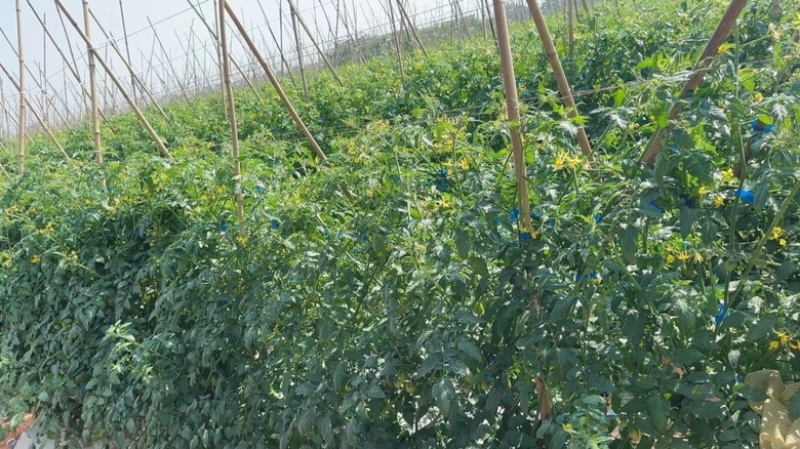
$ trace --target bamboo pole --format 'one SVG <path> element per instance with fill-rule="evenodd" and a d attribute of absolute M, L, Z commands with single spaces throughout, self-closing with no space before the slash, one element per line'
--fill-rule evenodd
<path fill-rule="evenodd" d="M 19 78 L 19 83 L 18 90 L 20 98 L 19 105 L 19 126 L 18 149 L 18 175 L 23 175 L 25 168 L 25 149 L 26 117 L 26 101 L 25 82 L 24 78 L 25 70 L 23 39 L 21 11 L 21 0 L 16 0 L 16 12 L 18 39 Z"/>
<path fill-rule="evenodd" d="M 40 83 L 43 87 L 41 93 L 42 108 L 44 113 L 44 120 L 46 125 L 49 126 L 50 118 L 48 105 L 49 101 L 47 89 L 47 44 L 46 33 L 43 32 L 43 37 L 42 41 L 43 47 L 42 68 L 37 63 L 37 67 L 39 67 L 41 79 Z"/>
<path fill-rule="evenodd" d="M 285 57 L 284 52 L 282 45 L 278 40 L 271 26 L 267 15 L 262 5 L 260 0 L 257 0 L 257 3 L 261 11 L 263 16 L 269 32 L 272 38 L 274 43 L 278 49 L 283 66 L 288 74 L 292 83 L 296 83 L 290 66 L 287 61 Z"/>
<path fill-rule="evenodd" d="M 123 0 L 119 0 L 119 8 L 122 25 L 122 29 L 127 59 L 121 58 L 126 61 L 128 66 L 133 66 L 133 61 L 131 57 L 129 38 L 128 34 L 124 8 L 123 5 Z M 139 99 L 139 95 L 137 91 L 136 81 L 132 79 L 131 84 L 132 94 L 135 101 L 138 105 L 141 100 Z M 98 21 L 98 26 L 102 27 Z"/>
<path fill-rule="evenodd" d="M 489 5 L 489 0 L 482 0 L 485 8 L 489 24 L 492 34 L 493 40 L 497 41 L 497 36 L 496 34 L 491 12 Z"/>
<path fill-rule="evenodd" d="M 357 35 L 354 35 L 349 26 L 349 17 L 347 13 L 347 3 L 346 0 L 343 3 L 344 14 L 340 9 L 337 8 L 337 19 L 344 27 L 348 37 L 351 48 L 351 52 L 354 53 L 354 63 L 356 55 L 361 62 L 362 63 L 366 63 L 366 58 L 360 46 Z"/>
<path fill-rule="evenodd" d="M 103 68 L 117 87 L 137 117 L 156 145 L 161 155 L 168 159 L 172 159 L 171 155 L 160 138 L 157 134 L 141 111 L 136 105 L 130 95 L 103 58 L 98 54 L 91 41 L 81 29 L 76 21 L 62 3 L 62 0 L 54 0 L 57 6 L 64 14 L 80 36 L 91 49 L 90 52 L 94 54 L 96 61 L 100 63 Z"/>
<path fill-rule="evenodd" d="M 668 127 L 658 129 L 652 138 L 643 159 L 644 164 L 648 167 L 653 167 L 662 145 L 667 140 L 682 112 L 685 99 L 690 98 L 705 76 L 706 70 L 713 61 L 721 46 L 729 35 L 747 1 L 748 0 L 731 0 L 728 7 L 697 62 L 693 68 L 692 74 L 684 86 L 680 94 L 681 101 L 676 101 L 670 110 Z"/>
<path fill-rule="evenodd" d="M 300 72 L 304 95 L 306 102 L 310 101 L 309 100 L 308 86 L 305 71 L 303 60 L 302 49 L 299 31 L 296 16 L 294 11 L 292 8 L 291 13 L 291 18 L 293 27 L 294 35 L 298 58 L 298 63 Z"/>
<path fill-rule="evenodd" d="M 20 99 L 26 104 L 20 106 L 30 111 L 38 123 L 65 158 L 66 160 L 71 162 L 71 158 L 67 154 L 64 149 L 54 136 L 43 120 L 31 102 L 29 97 L 25 96 Z M 18 91 L 22 91 L 21 84 L 16 81 L 8 70 L 0 62 L 0 71 L 2 71 L 11 82 L 13 87 L 15 87 Z M 21 129 L 23 129 L 23 136 L 27 134 L 27 130 L 22 119 L 22 117 L 18 123 Z M 20 174 L 24 174 L 24 163 L 21 169 Z M 24 152 L 20 157 L 24 159 Z M 21 79 L 24 80 L 24 79 L 21 74 Z M 24 146 L 24 137 L 23 140 L 22 138 Z"/>
<path fill-rule="evenodd" d="M 341 86 L 345 86 L 343 82 L 320 46 L 314 38 L 309 28 L 296 8 L 292 0 L 287 0 L 288 4 L 296 19 L 305 31 L 314 46 L 317 50 L 324 63 L 336 80 Z"/>
<path fill-rule="evenodd" d="M 65 69 L 68 69 L 71 74 L 80 85 L 82 94 L 81 98 L 84 104 L 86 104 L 88 95 L 80 75 L 77 70 L 76 67 L 69 63 L 69 60 L 56 40 L 50 32 L 43 19 L 40 18 L 36 10 L 33 6 L 30 0 L 26 0 L 28 5 L 42 27 L 46 35 L 62 59 Z M 64 104 L 67 113 L 69 113 L 71 108 L 68 105 Z M 65 88 L 64 90 L 66 96 L 66 77 L 64 77 Z"/>
<path fill-rule="evenodd" d="M 568 25 L 568 55 L 571 60 L 574 56 L 574 15 L 573 0 L 565 0 L 567 3 Z"/>
<path fill-rule="evenodd" d="M 522 139 L 520 131 L 520 120 L 519 103 L 516 84 L 516 77 L 514 69 L 505 5 L 505 0 L 494 0 L 494 9 L 499 48 L 502 66 L 504 86 L 506 95 L 510 133 L 512 141 L 517 183 L 517 198 L 519 202 L 522 221 L 520 233 L 532 232 L 530 208 L 528 195 L 527 172 Z"/>
<path fill-rule="evenodd" d="M 281 101 L 295 123 L 307 140 L 312 149 L 322 161 L 327 160 L 326 156 L 304 123 L 286 95 L 278 80 L 264 59 L 258 51 L 255 45 L 249 36 L 241 23 L 230 7 L 226 6 L 228 16 L 238 30 L 256 59 L 261 66 L 277 93 Z"/>
<path fill-rule="evenodd" d="M 103 151 L 101 139 L 100 125 L 96 80 L 96 65 L 92 45 L 87 42 L 87 52 L 89 72 L 89 79 L 91 98 L 92 129 L 95 152 L 95 158 L 99 167 L 103 167 Z M 88 39 L 91 40 L 91 18 L 88 0 L 83 0 L 83 9 L 85 33 Z M 101 176 L 101 186 L 104 190 L 106 186 L 104 178 Z"/>
<path fill-rule="evenodd" d="M 410 29 L 413 36 L 425 56 L 428 57 L 428 53 L 424 45 L 421 40 L 416 27 L 410 18 L 403 4 L 402 0 L 396 0 L 401 16 L 406 23 L 406 26 Z"/>
<path fill-rule="evenodd" d="M 190 100 L 183 83 L 177 73 L 172 63 L 172 59 L 166 51 L 158 33 L 149 17 L 147 17 L 147 21 L 160 48 L 161 52 L 165 59 L 164 67 L 169 67 L 176 82 L 177 83 L 182 95 L 188 103 Z M 161 110 L 163 116 L 168 120 L 166 114 Z M 166 73 L 164 77 L 169 77 Z M 155 99 L 153 99 L 154 103 Z"/>
<path fill-rule="evenodd" d="M 574 118 L 578 117 L 578 111 L 568 82 L 543 15 L 539 6 L 537 0 L 527 0 L 528 6 L 543 44 L 544 50 L 547 56 L 556 79 L 563 102 L 567 109 L 567 113 L 570 118 Z M 582 153 L 585 157 L 589 157 L 593 153 L 589 142 L 588 137 L 583 126 L 579 126 L 577 133 L 578 142 Z"/>
<path fill-rule="evenodd" d="M 239 225 L 239 231 L 242 232 L 244 223 L 243 200 L 243 195 L 241 181 L 241 172 L 240 153 L 235 105 L 233 98 L 233 90 L 228 47 L 227 40 L 227 30 L 225 16 L 227 4 L 227 0 L 220 0 L 219 7 L 219 42 L 222 44 L 221 51 L 223 62 L 223 72 L 226 89 L 227 98 L 228 114 L 230 124 L 232 143 L 232 155 L 234 167 L 234 189 L 236 196 L 236 212 Z"/>
<path fill-rule="evenodd" d="M 396 26 L 395 19 L 394 8 L 392 4 L 391 0 L 387 2 L 389 16 L 391 25 L 393 38 L 395 46 L 395 50 L 398 62 L 398 69 L 400 74 L 401 82 L 404 92 L 406 92 L 406 85 L 404 67 L 402 59 L 402 50 L 401 46 L 400 37 Z"/>

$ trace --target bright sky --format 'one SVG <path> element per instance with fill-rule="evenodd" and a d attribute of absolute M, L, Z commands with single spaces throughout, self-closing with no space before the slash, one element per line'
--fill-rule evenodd
<path fill-rule="evenodd" d="M 117 39 L 120 50 L 126 52 L 120 6 L 124 11 L 133 67 L 154 91 L 163 91 L 165 84 L 177 89 L 173 71 L 186 82 L 192 78 L 193 67 L 206 66 L 209 72 L 216 62 L 216 47 L 212 45 L 208 31 L 189 5 L 192 1 L 214 27 L 214 0 L 121 0 L 95 0 L 89 0 L 89 7 L 107 32 Z M 47 40 L 47 55 L 45 64 L 43 42 L 46 38 L 33 10 L 46 22 L 50 33 L 71 62 L 73 53 L 77 63 L 77 72 L 84 79 L 88 76 L 85 59 L 86 46 L 65 17 L 66 36 L 53 0 L 21 0 L 22 24 L 25 59 L 29 69 L 41 84 L 40 68 L 46 71 L 50 92 L 54 90 L 64 97 L 77 98 L 76 90 L 77 82 L 65 66 L 52 43 Z M 339 39 L 346 39 L 347 33 L 343 25 L 346 20 L 351 33 L 356 26 L 360 34 L 370 31 L 375 35 L 389 31 L 387 0 L 293 0 L 317 40 L 324 43 L 334 42 L 334 30 L 338 29 Z M 279 41 L 282 33 L 285 52 L 293 52 L 293 38 L 289 16 L 288 0 L 227 0 L 248 29 L 254 30 L 252 36 L 265 56 L 276 55 L 274 43 L 265 24 L 269 22 Z M 485 0 L 405 0 L 409 12 L 417 23 L 452 17 L 451 3 L 459 3 L 465 15 L 478 10 Z M 115 55 L 97 24 L 92 22 L 93 41 L 128 88 L 131 82 L 123 61 Z M 17 31 L 14 0 L 1 0 L 0 5 L 0 28 L 16 49 Z M 0 62 L 14 77 L 18 77 L 19 63 L 11 46 L 0 35 Z M 5 103 L 11 111 L 17 102 L 17 94 L 8 79 L 0 72 Z M 82 0 L 62 0 L 72 16 L 83 26 Z M 232 55 L 244 65 L 250 61 L 238 39 L 231 33 Z M 42 95 L 31 75 L 26 73 L 26 84 L 31 95 Z M 152 21 L 164 47 L 165 58 L 147 20 Z M 307 37 L 303 37 L 308 59 L 315 51 Z M 112 85 L 98 66 L 98 75 L 101 85 Z M 346 12 L 347 18 L 336 13 L 337 4 Z M 279 70 L 279 59 L 272 59 L 273 69 Z M 64 87 L 72 93 L 63 96 Z"/>

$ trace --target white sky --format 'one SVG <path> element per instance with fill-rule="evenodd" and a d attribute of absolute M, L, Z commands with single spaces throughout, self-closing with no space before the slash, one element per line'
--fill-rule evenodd
<path fill-rule="evenodd" d="M 165 90 L 159 76 L 172 88 L 177 88 L 172 71 L 164 62 L 168 60 L 184 83 L 190 79 L 195 55 L 199 64 L 207 66 L 209 74 L 215 63 L 215 47 L 211 43 L 208 31 L 190 6 L 189 0 L 122 0 L 133 66 L 143 79 L 149 72 L 146 82 L 156 93 Z M 27 67 L 41 82 L 40 69 L 46 69 L 52 101 L 56 101 L 53 89 L 65 98 L 77 96 L 75 87 L 78 83 L 64 65 L 52 43 L 47 40 L 46 68 L 43 48 L 44 32 L 27 1 L 32 4 L 39 16 L 46 20 L 49 31 L 71 61 L 70 47 L 53 0 L 21 0 L 23 40 Z M 334 42 L 333 29 L 339 28 L 339 39 L 347 38 L 343 23 L 346 19 L 352 32 L 356 24 L 360 35 L 370 30 L 375 34 L 389 32 L 389 18 L 386 7 L 387 0 L 293 0 L 317 40 L 324 43 Z M 276 55 L 275 47 L 265 24 L 269 22 L 279 40 L 283 29 L 284 51 L 296 60 L 287 0 L 227 0 L 247 28 L 254 30 L 251 35 L 265 56 Z M 424 22 L 452 17 L 451 3 L 459 3 L 464 14 L 477 13 L 484 0 L 404 0 L 418 27 Z M 120 0 L 89 0 L 89 6 L 107 32 L 117 39 L 120 50 L 125 53 L 124 35 L 120 11 Z M 15 0 L 0 0 L 0 28 L 16 48 L 17 42 Z M 80 77 L 88 76 L 85 59 L 86 46 L 65 18 L 65 24 Z M 0 63 L 17 79 L 19 68 L 18 60 L 9 44 L 0 35 Z M 129 89 L 131 80 L 123 63 L 106 44 L 101 51 Z M 3 96 L 8 109 L 13 110 L 17 102 L 17 94 L 8 79 L 0 72 Z M 244 66 L 251 62 L 231 29 L 230 38 L 234 57 Z M 82 0 L 62 0 L 74 18 L 83 26 Z M 214 26 L 214 0 L 191 0 L 205 15 Z M 40 101 L 42 94 L 30 74 L 26 74 L 26 85 L 32 97 Z M 95 46 L 100 47 L 107 42 L 98 26 L 92 22 L 92 35 Z M 152 20 L 168 56 L 164 57 L 147 20 Z M 303 37 L 306 57 L 311 58 L 315 52 L 308 37 Z M 98 65 L 99 84 L 113 86 Z M 349 18 L 337 17 L 336 4 L 346 10 Z M 274 71 L 280 70 L 279 59 L 270 59 Z M 268 21 L 264 19 L 259 3 L 266 13 Z M 198 38 L 189 37 L 192 29 Z M 65 87 L 71 93 L 64 96 Z M 152 63 L 153 71 L 147 68 Z"/>

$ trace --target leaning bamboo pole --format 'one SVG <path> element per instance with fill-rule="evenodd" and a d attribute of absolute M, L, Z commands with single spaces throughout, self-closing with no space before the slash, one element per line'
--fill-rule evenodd
<path fill-rule="evenodd" d="M 574 119 L 579 115 L 570 87 L 548 28 L 541 10 L 539 7 L 537 0 L 527 0 L 528 6 L 543 44 L 544 50 L 555 76 L 563 102 L 567 109 L 567 113 L 569 117 Z M 579 126 L 577 132 L 578 143 L 584 156 L 588 157 L 593 153 L 585 130 L 583 126 Z"/>
<path fill-rule="evenodd" d="M 223 64 L 223 72 L 231 134 L 232 142 L 232 151 L 234 178 L 234 190 L 236 197 L 236 213 L 240 232 L 242 232 L 244 223 L 243 200 L 243 196 L 241 180 L 241 170 L 240 153 L 236 115 L 236 111 L 233 96 L 233 91 L 227 37 L 227 29 L 225 15 L 227 4 L 227 0 L 220 0 L 219 5 L 219 22 L 218 26 Z"/>
<path fill-rule="evenodd" d="M 748 0 L 731 0 L 722 18 L 703 51 L 699 59 L 693 68 L 692 74 L 681 91 L 680 100 L 673 103 L 669 116 L 669 125 L 665 128 L 658 129 L 652 138 L 648 147 L 642 158 L 644 163 L 648 167 L 653 167 L 662 145 L 667 140 L 682 112 L 686 99 L 692 96 L 706 74 L 706 70 L 713 61 L 721 46 L 729 35 L 747 1 Z"/>
<path fill-rule="evenodd" d="M 271 26 L 267 15 L 262 5 L 260 0 L 257 0 L 257 3 L 261 11 L 264 18 L 265 23 L 274 43 L 278 50 L 282 64 L 282 66 L 286 71 L 292 83 L 296 83 L 290 66 L 285 56 L 283 48 L 281 44 L 277 38 Z"/>
<path fill-rule="evenodd" d="M 40 18 L 36 10 L 33 6 L 30 0 L 26 0 L 28 5 L 42 27 L 49 40 L 61 57 L 65 68 L 68 69 L 71 74 L 80 85 L 82 94 L 81 96 L 83 104 L 86 104 L 88 94 L 86 90 L 82 79 L 75 66 L 72 65 L 56 39 L 52 35 L 41 17 Z M 68 105 L 64 105 L 68 114 L 71 109 Z M 65 84 L 67 77 L 63 77 Z M 66 96 L 66 85 L 64 90 Z"/>
<path fill-rule="evenodd" d="M 81 29 L 77 22 L 72 16 L 63 4 L 62 0 L 54 0 L 57 6 L 63 13 L 83 40 L 91 48 L 90 52 L 94 54 L 96 61 L 99 62 L 112 81 L 117 87 L 127 102 L 134 112 L 141 124 L 148 133 L 156 145 L 161 155 L 166 158 L 173 159 L 163 142 L 139 108 L 136 105 L 134 101 L 123 85 L 106 62 L 98 53 L 91 41 Z"/>
<path fill-rule="evenodd" d="M 304 30 L 314 46 L 317 50 L 324 63 L 333 76 L 340 85 L 344 86 L 343 82 L 315 38 L 294 4 L 293 0 L 287 0 L 290 8 L 299 23 Z"/>
<path fill-rule="evenodd" d="M 89 72 L 89 79 L 91 99 L 92 132 L 95 151 L 95 158 L 99 167 L 103 167 L 103 151 L 101 138 L 98 100 L 98 96 L 96 82 L 96 65 L 92 45 L 87 41 L 87 52 Z M 91 39 L 91 19 L 88 0 L 83 0 L 84 31 L 89 41 Z M 101 176 L 101 187 L 106 188 L 105 181 Z"/>
<path fill-rule="evenodd" d="M 233 11 L 230 6 L 226 6 L 228 16 L 239 32 L 245 41 L 248 47 L 264 71 L 274 88 L 284 106 L 296 125 L 307 140 L 312 149 L 321 160 L 327 160 L 326 156 L 291 103 L 277 79 L 267 63 L 261 55 L 240 21 Z"/>
<path fill-rule="evenodd" d="M 16 0 L 16 12 L 18 39 L 19 78 L 18 92 L 20 97 L 19 106 L 19 126 L 18 149 L 18 175 L 23 175 L 25 170 L 25 152 L 26 110 L 25 69 L 22 25 L 21 0 Z"/>
<path fill-rule="evenodd" d="M 519 102 L 508 27 L 505 4 L 505 0 L 494 0 L 494 8 L 499 50 L 502 65 L 503 79 L 506 96 L 510 132 L 512 140 L 517 186 L 517 197 L 523 224 L 520 228 L 520 236 L 524 233 L 532 233 L 531 217 L 528 193 L 527 171 L 522 139 L 520 129 L 520 119 Z"/>
<path fill-rule="evenodd" d="M 403 4 L 402 0 L 396 0 L 401 16 L 405 22 L 408 29 L 410 29 L 413 36 L 415 40 L 419 45 L 421 50 L 426 57 L 428 57 L 428 53 L 418 33 L 417 29 L 415 25 L 411 20 Z"/>

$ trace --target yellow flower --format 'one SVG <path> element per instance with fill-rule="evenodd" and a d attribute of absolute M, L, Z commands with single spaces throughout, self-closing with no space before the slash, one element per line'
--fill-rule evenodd
<path fill-rule="evenodd" d="M 566 155 L 563 153 L 558 153 L 555 157 L 553 162 L 553 166 L 554 170 L 559 171 L 563 170 L 565 168 L 568 161 Z"/>
<path fill-rule="evenodd" d="M 799 340 L 794 343 L 795 344 L 789 343 L 788 346 L 791 349 L 800 351 L 800 340 Z"/>
<path fill-rule="evenodd" d="M 778 341 L 771 341 L 769 344 L 769 349 L 770 351 L 774 351 L 778 349 L 779 347 L 780 346 Z"/>
<path fill-rule="evenodd" d="M 686 263 L 690 258 L 690 256 L 687 251 L 683 251 L 679 253 L 678 253 L 677 257 L 682 263 Z"/>
<path fill-rule="evenodd" d="M 41 262 L 41 258 L 39 255 L 35 255 L 30 259 L 31 264 L 36 265 L 37 265 Z"/>
<path fill-rule="evenodd" d="M 695 252 L 693 258 L 693 262 L 697 264 L 698 264 L 702 263 L 704 259 L 703 259 L 702 255 L 698 252 Z"/>
<path fill-rule="evenodd" d="M 775 227 L 772 231 L 772 233 L 770 239 L 772 240 L 776 240 L 780 238 L 783 233 L 783 231 L 781 227 Z"/>
<path fill-rule="evenodd" d="M 703 197 L 709 193 L 709 190 L 704 186 L 703 186 L 699 188 L 698 193 L 701 197 Z"/>
<path fill-rule="evenodd" d="M 462 158 L 459 162 L 459 167 L 461 170 L 466 171 L 470 168 L 468 160 L 466 158 Z"/>
<path fill-rule="evenodd" d="M 762 101 L 763 101 L 763 96 L 760 92 L 756 92 L 752 95 L 754 96 L 754 101 L 758 103 Z"/>
<path fill-rule="evenodd" d="M 247 245 L 248 241 L 248 239 L 242 235 L 240 234 L 239 236 L 238 234 L 235 240 L 238 245 L 243 247 Z"/>
<path fill-rule="evenodd" d="M 787 345 L 789 342 L 790 337 L 787 333 L 778 331 L 775 331 L 773 328 L 773 332 L 776 336 L 781 345 Z"/>
<path fill-rule="evenodd" d="M 787 245 L 787 241 L 784 239 L 782 238 L 778 240 L 778 244 L 781 246 L 785 246 Z"/>
<path fill-rule="evenodd" d="M 575 157 L 570 157 L 567 162 L 570 168 L 574 169 L 578 167 L 582 164 L 582 160 L 581 156 L 573 156 Z"/>
<path fill-rule="evenodd" d="M 675 262 L 675 257 L 671 254 L 666 257 L 666 264 L 671 265 Z"/>
<path fill-rule="evenodd" d="M 723 206 L 724 204 L 724 199 L 722 195 L 717 194 L 714 199 L 714 206 L 718 208 Z"/>
<path fill-rule="evenodd" d="M 718 50 L 718 54 L 721 55 L 727 54 L 728 52 L 733 46 L 732 44 L 725 43 L 721 45 Z"/>
<path fill-rule="evenodd" d="M 573 431 L 573 427 L 570 423 L 566 423 L 562 425 L 563 430 L 568 433 L 572 433 Z"/>
<path fill-rule="evenodd" d="M 732 169 L 728 169 L 723 171 L 722 173 L 723 181 L 728 182 L 735 178 L 735 175 Z"/>

